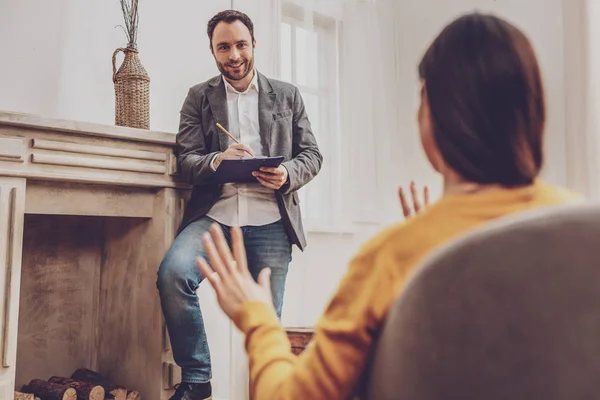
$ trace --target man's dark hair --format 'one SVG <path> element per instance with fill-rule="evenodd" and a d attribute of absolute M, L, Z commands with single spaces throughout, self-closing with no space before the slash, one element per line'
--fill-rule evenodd
<path fill-rule="evenodd" d="M 543 160 L 543 133 L 545 126 L 545 105 L 543 84 L 537 60 L 530 42 L 521 31 L 509 23 L 495 16 L 472 13 L 460 17 L 445 28 L 434 41 L 425 54 L 419 66 L 419 75 L 425 82 L 425 88 L 430 108 L 433 131 L 437 145 L 446 163 L 466 180 L 479 183 L 494 183 L 509 187 L 530 184 L 539 173 Z"/>
<path fill-rule="evenodd" d="M 253 42 L 255 40 L 254 35 L 254 26 L 252 20 L 246 14 L 236 10 L 226 10 L 220 12 L 210 19 L 207 25 L 207 32 L 209 39 L 209 43 L 212 49 L 212 39 L 215 28 L 217 24 L 221 22 L 232 23 L 239 20 L 247 27 L 250 33 Z"/>

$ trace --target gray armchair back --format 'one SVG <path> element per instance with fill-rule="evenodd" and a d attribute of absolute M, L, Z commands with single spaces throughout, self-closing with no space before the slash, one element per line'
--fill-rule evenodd
<path fill-rule="evenodd" d="M 555 400 L 600 399 L 600 206 L 581 205 L 542 209 L 505 218 L 464 236 L 435 252 L 423 265 L 411 280 L 393 307 L 382 332 L 370 366 L 366 399 L 376 400 Z"/>

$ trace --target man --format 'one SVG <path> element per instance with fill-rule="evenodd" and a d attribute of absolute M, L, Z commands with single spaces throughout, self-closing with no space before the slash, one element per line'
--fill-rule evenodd
<path fill-rule="evenodd" d="M 297 190 L 314 178 L 321 168 L 322 160 L 299 90 L 292 85 L 267 78 L 254 69 L 255 42 L 252 22 L 248 16 L 238 11 L 228 10 L 218 14 L 209 21 L 207 30 L 211 51 L 221 75 L 191 88 L 181 110 L 180 127 L 177 136 L 179 170 L 183 178 L 194 187 L 185 212 L 182 229 L 160 265 L 157 284 L 175 360 L 182 369 L 182 383 L 171 400 L 197 400 L 211 398 L 211 360 L 201 311 L 196 292 L 203 278 L 196 266 L 196 257 L 207 257 L 201 239 L 215 220 L 228 232 L 231 226 L 242 226 L 251 274 L 256 280 L 261 270 L 268 267 L 271 272 L 270 281 L 275 309 L 280 318 L 286 277 L 293 243 L 303 250 L 306 245 L 301 219 Z M 277 168 L 264 168 L 254 173 L 258 183 L 218 185 L 211 183 L 211 178 L 223 160 L 255 156 L 284 156 L 286 160 Z M 235 143 L 217 127 L 218 122 L 241 143 Z"/>

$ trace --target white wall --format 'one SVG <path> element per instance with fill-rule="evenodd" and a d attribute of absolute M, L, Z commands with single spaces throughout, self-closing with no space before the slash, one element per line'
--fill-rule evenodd
<path fill-rule="evenodd" d="M 102 1 L 55 0 L 51 2 L 30 0 L 0 0 L 0 49 L 2 56 L 0 67 L 0 109 L 39 114 L 46 116 L 112 124 L 114 120 L 114 93 L 111 58 L 114 50 L 127 44 L 125 33 L 118 25 L 123 25 L 123 20 L 118 0 Z M 151 129 L 173 132 L 177 130 L 180 108 L 190 86 L 219 74 L 209 51 L 206 24 L 209 18 L 219 11 L 230 8 L 231 0 L 213 0 L 207 1 L 179 0 L 175 2 L 156 0 L 141 1 L 138 40 L 141 61 L 151 78 Z M 117 69 L 123 58 L 122 53 L 117 59 Z"/>
<path fill-rule="evenodd" d="M 390 132 L 389 145 L 382 149 L 386 163 L 377 167 L 384 178 L 380 192 L 389 223 L 400 220 L 400 210 L 395 200 L 397 186 L 412 180 L 431 185 L 434 196 L 440 192 L 440 182 L 427 164 L 420 148 L 415 117 L 418 95 L 416 66 L 427 45 L 444 25 L 460 13 L 477 9 L 496 12 L 507 17 L 521 27 L 531 39 L 538 53 L 545 80 L 548 103 L 547 158 L 545 174 L 550 181 L 560 183 L 582 178 L 579 170 L 567 171 L 565 146 L 573 152 L 573 131 L 567 136 L 565 130 L 567 121 L 570 129 L 580 127 L 580 117 L 573 117 L 582 107 L 565 105 L 565 95 L 577 104 L 583 93 L 596 103 L 597 96 L 585 90 L 588 81 L 582 81 L 580 70 L 598 70 L 598 52 L 580 62 L 576 62 L 592 45 L 565 52 L 565 34 L 570 45 L 580 43 L 578 19 L 592 18 L 586 13 L 563 13 L 565 7 L 581 6 L 584 0 L 567 1 L 563 7 L 563 0 L 395 0 L 396 41 L 399 50 L 396 75 L 389 80 L 397 89 L 398 125 L 394 132 Z M 111 60 L 112 52 L 127 43 L 123 32 L 114 26 L 122 23 L 118 1 L 47 0 L 0 0 L 0 109 L 39 114 L 46 116 L 113 124 L 114 104 Z M 215 75 L 217 71 L 209 51 L 205 30 L 206 23 L 213 14 L 230 6 L 230 0 L 180 0 L 173 2 L 145 0 L 141 3 L 139 41 L 140 57 L 151 78 L 151 128 L 175 132 L 178 124 L 178 113 L 189 86 Z M 359 245 L 380 229 L 380 225 L 363 223 L 355 225 L 356 233 L 309 233 L 309 247 L 305 253 L 294 251 L 294 260 L 290 269 L 282 322 L 287 326 L 310 325 L 316 321 Z M 201 291 L 201 303 L 213 305 L 203 308 L 213 355 L 215 398 L 237 400 L 246 391 L 239 338 L 231 339 L 233 332 L 214 304 L 212 293 L 204 286 Z M 261 27 L 257 23 L 257 66 L 267 71 L 272 70 L 262 49 L 267 53 L 270 41 L 261 39 Z M 258 7 L 248 5 L 247 0 L 235 0 L 235 6 L 246 10 L 258 20 Z M 595 126 L 598 113 L 586 113 L 586 130 Z M 571 89 L 569 83 L 579 78 L 579 85 Z M 592 34 L 598 36 L 592 23 L 588 21 Z M 594 16 L 600 14 L 593 5 Z M 344 15 L 336 7 L 336 15 Z M 272 0 L 257 0 L 266 4 Z"/>
<path fill-rule="evenodd" d="M 65 34 L 65 28 L 67 17 L 65 11 L 68 7 L 69 0 L 57 0 L 50 3 L 45 1 L 40 11 L 40 2 L 35 0 L 0 0 L 0 109 L 20 111 L 48 115 L 57 115 L 57 95 L 60 83 L 61 57 Z"/>

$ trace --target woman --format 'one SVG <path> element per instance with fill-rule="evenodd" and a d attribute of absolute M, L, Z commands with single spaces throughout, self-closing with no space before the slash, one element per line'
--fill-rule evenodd
<path fill-rule="evenodd" d="M 214 226 L 210 236 L 203 238 L 212 268 L 203 260 L 198 261 L 199 267 L 216 291 L 221 307 L 246 336 L 246 347 L 249 354 L 251 397 L 255 399 L 282 400 L 289 399 L 344 399 L 349 397 L 359 380 L 374 339 L 392 303 L 421 259 L 438 246 L 458 235 L 496 218 L 535 208 L 578 201 L 579 197 L 563 189 L 547 185 L 538 178 L 543 158 L 543 133 L 545 122 L 545 103 L 540 72 L 532 46 L 522 32 L 507 22 L 494 16 L 474 13 L 457 19 L 444 29 L 428 49 L 420 64 L 421 96 L 418 118 L 422 146 L 432 167 L 444 177 L 444 192 L 441 199 L 405 222 L 384 231 L 364 246 L 354 258 L 347 273 L 317 326 L 312 344 L 297 358 L 290 352 L 290 345 L 273 309 L 269 286 L 269 270 L 263 270 L 256 285 L 247 270 L 242 237 L 238 229 L 224 233 Z M 233 255 L 226 243 L 232 241 Z"/>

